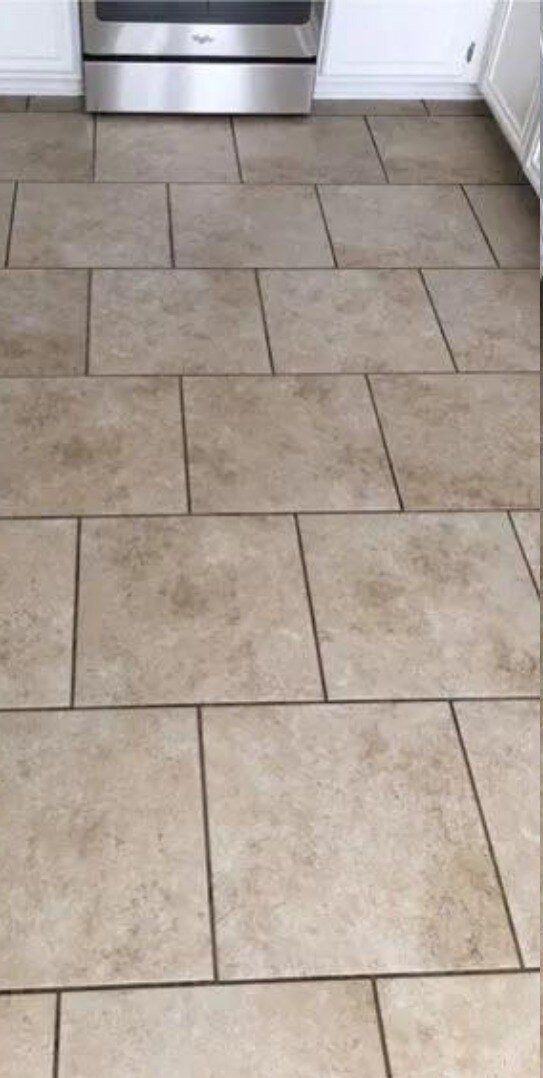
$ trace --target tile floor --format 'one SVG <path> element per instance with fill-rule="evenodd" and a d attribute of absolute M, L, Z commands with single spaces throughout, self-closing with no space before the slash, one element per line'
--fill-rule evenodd
<path fill-rule="evenodd" d="M 323 103 L 310 120 L 87 117 L 78 99 L 0 99 L 0 599 L 0 797 L 2 808 L 0 933 L 0 1078 L 325 1078 L 536 1078 L 537 1068 L 538 854 L 537 816 L 538 654 L 537 372 L 539 359 L 537 200 L 480 102 L 347 102 L 337 117 Z"/>

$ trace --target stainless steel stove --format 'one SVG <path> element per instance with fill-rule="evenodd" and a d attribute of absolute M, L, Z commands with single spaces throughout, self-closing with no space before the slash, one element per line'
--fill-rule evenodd
<path fill-rule="evenodd" d="M 110 112 L 201 113 L 305 113 L 311 105 L 322 16 L 322 0 L 219 0 L 190 0 L 81 0 L 86 107 L 90 111 Z"/>

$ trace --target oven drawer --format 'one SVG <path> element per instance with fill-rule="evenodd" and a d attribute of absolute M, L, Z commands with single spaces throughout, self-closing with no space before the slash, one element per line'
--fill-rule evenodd
<path fill-rule="evenodd" d="M 315 76 L 315 63 L 279 63 L 194 62 L 87 60 L 84 65 L 86 107 L 88 111 L 107 112 L 167 113 L 247 113 L 296 114 L 310 112 Z"/>

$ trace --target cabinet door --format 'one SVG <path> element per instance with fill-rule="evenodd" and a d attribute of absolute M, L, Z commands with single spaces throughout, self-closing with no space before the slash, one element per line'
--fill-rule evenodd
<path fill-rule="evenodd" d="M 75 0 L 1 0 L 0 31 L 0 92 L 13 93 L 63 93 L 76 92 L 80 84 L 79 30 L 77 5 Z"/>
<path fill-rule="evenodd" d="M 539 4 L 533 0 L 500 0 L 497 8 L 480 85 L 483 93 L 509 141 L 520 157 L 524 159 L 535 113 L 538 109 L 539 83 Z"/>

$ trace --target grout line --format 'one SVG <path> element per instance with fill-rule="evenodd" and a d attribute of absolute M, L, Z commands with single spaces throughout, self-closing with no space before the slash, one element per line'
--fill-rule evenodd
<path fill-rule="evenodd" d="M 263 325 L 263 329 L 268 353 L 268 357 L 272 375 L 276 374 L 270 335 L 267 320 L 259 270 L 255 268 L 255 279 Z M 268 377 L 268 375 L 257 375 L 257 377 Z"/>
<path fill-rule="evenodd" d="M 483 226 L 479 217 L 470 199 L 464 184 L 460 184 L 459 187 L 481 232 L 497 268 L 501 268 L 500 263 L 490 241 L 486 231 Z"/>
<path fill-rule="evenodd" d="M 372 977 L 371 985 L 376 1016 L 383 1058 L 384 1067 L 386 1078 L 393 1078 L 393 1074 L 391 1064 L 385 1033 L 385 1027 L 383 1018 L 378 990 L 378 985 L 376 979 Z"/>
<path fill-rule="evenodd" d="M 94 184 L 96 178 L 96 166 L 97 144 L 97 114 L 92 114 L 92 137 L 91 179 Z"/>
<path fill-rule="evenodd" d="M 508 378 L 521 376 L 539 378 L 539 373 L 536 369 L 502 370 L 439 370 L 431 369 L 409 370 L 381 370 L 375 368 L 367 371 L 345 370 L 340 371 L 328 370 L 282 370 L 276 377 L 293 378 L 363 378 L 367 376 L 376 376 L 380 378 L 431 377 L 454 377 L 456 373 L 462 376 L 472 377 L 477 376 L 488 376 Z M 89 371 L 89 378 L 112 380 L 119 379 L 142 378 L 165 379 L 179 377 L 186 379 L 198 378 L 221 379 L 270 378 L 271 371 L 251 371 L 199 372 L 174 370 L 168 371 L 157 371 L 108 372 L 100 371 Z M 0 375 L 0 382 L 13 381 L 30 381 L 57 380 L 69 377 L 72 381 L 82 375 L 42 374 Z"/>
<path fill-rule="evenodd" d="M 56 991 L 54 1023 L 53 1049 L 52 1072 L 52 1078 L 58 1078 L 59 1074 L 60 1054 L 61 1009 L 62 1001 L 61 991 Z"/>
<path fill-rule="evenodd" d="M 515 537 L 530 577 L 534 586 L 536 593 L 539 598 L 540 591 L 536 577 L 533 571 L 512 515 L 512 511 L 508 509 L 507 514 Z"/>
<path fill-rule="evenodd" d="M 276 985 L 306 983 L 334 983 L 400 980 L 452 978 L 456 977 L 515 976 L 524 976 L 539 973 L 539 966 L 533 966 L 522 968 L 512 967 L 490 967 L 482 969 L 462 969 L 402 971 L 391 971 L 344 974 L 323 974 L 261 978 L 222 979 L 218 981 L 206 979 L 166 981 L 104 983 L 12 988 L 0 988 L 0 997 L 23 996 L 60 992 L 68 994 L 87 992 L 101 992 L 174 988 L 202 988 L 240 987 L 254 985 Z"/>
<path fill-rule="evenodd" d="M 405 507 L 396 475 L 390 451 L 386 439 L 383 426 L 376 402 L 373 387 L 369 376 L 365 375 L 366 382 L 375 417 L 379 430 L 383 446 L 399 505 L 401 512 L 405 511 Z"/>
<path fill-rule="evenodd" d="M 92 297 L 93 275 L 93 269 L 87 269 L 87 285 L 86 300 L 87 304 L 86 313 L 85 338 L 85 358 L 84 375 L 89 377 L 90 369 L 91 326 L 91 313 Z"/>
<path fill-rule="evenodd" d="M 389 176 L 382 155 L 380 151 L 368 116 L 364 117 L 365 124 L 372 142 L 374 149 L 382 170 L 386 183 L 390 184 Z"/>
<path fill-rule="evenodd" d="M 298 272 L 311 271 L 331 272 L 335 269 L 352 273 L 363 271 L 385 271 L 390 273 L 408 270 L 443 270 L 456 271 L 477 270 L 496 273 L 511 270 L 518 272 L 537 272 L 537 266 L 519 265 L 508 267 L 471 262 L 467 265 L 446 265 L 439 262 L 422 266 L 409 262 L 398 265 L 365 265 L 341 266 L 336 263 L 332 266 L 328 264 L 292 264 L 282 263 L 249 265 L 245 264 L 229 265 L 222 263 L 207 264 L 177 265 L 173 267 L 169 263 L 157 264 L 143 264 L 127 263 L 114 265 L 102 263 L 93 263 L 91 267 L 86 263 L 61 263 L 51 264 L 19 264 L 8 267 L 13 271 L 32 270 L 84 270 L 90 268 L 101 271 L 105 270 L 157 272 L 174 269 L 187 272 L 215 271 L 220 270 L 238 270 L 294 271 Z"/>
<path fill-rule="evenodd" d="M 25 106 L 23 111 L 26 112 L 30 112 L 31 95 L 28 96 L 26 96 L 25 101 Z"/>
<path fill-rule="evenodd" d="M 243 511 L 198 511 L 190 514 L 195 518 L 225 518 L 282 517 L 287 518 L 294 513 L 302 517 L 342 517 L 346 516 L 359 517 L 392 515 L 399 516 L 439 516 L 492 515 L 503 516 L 510 512 L 538 512 L 534 505 L 520 505 L 511 507 L 475 508 L 394 508 L 330 510 L 316 510 L 294 509 Z M 164 519 L 176 519 L 183 520 L 187 518 L 187 512 L 172 511 L 168 512 L 106 513 L 89 512 L 84 514 L 84 519 L 97 520 Z M 29 521 L 44 522 L 56 520 L 68 521 L 78 519 L 78 513 L 61 513 L 41 514 L 23 513 L 15 515 L 0 515 L 0 522 L 9 523 L 24 520 Z"/>
<path fill-rule="evenodd" d="M 72 630 L 71 676 L 70 691 L 70 708 L 75 708 L 76 686 L 76 674 L 78 631 L 79 601 L 80 569 L 81 537 L 82 524 L 81 519 L 77 517 L 76 534 L 74 577 L 73 615 Z"/>
<path fill-rule="evenodd" d="M 427 116 L 431 116 L 432 114 L 427 103 L 427 99 L 421 99 L 425 112 Z"/>
<path fill-rule="evenodd" d="M 213 980 L 216 984 L 219 980 L 218 951 L 216 933 L 216 923 L 213 884 L 213 878 L 209 816 L 207 784 L 205 757 L 204 729 L 202 714 L 202 708 L 197 706 L 197 730 L 202 806 L 202 814 L 204 838 L 208 909 L 210 938 L 212 957 Z"/>
<path fill-rule="evenodd" d="M 294 512 L 293 517 L 297 538 L 302 571 L 308 604 L 310 617 L 314 640 L 317 660 L 324 702 L 329 700 L 322 656 L 321 652 L 314 606 L 311 592 L 308 572 L 298 515 Z"/>
<path fill-rule="evenodd" d="M 230 116 L 230 127 L 237 167 L 239 182 L 244 183 L 240 154 L 235 127 L 234 117 Z"/>
<path fill-rule="evenodd" d="M 4 264 L 4 268 L 8 268 L 9 264 L 11 250 L 12 236 L 17 198 L 19 181 L 15 179 L 10 212 L 8 223 Z"/>
<path fill-rule="evenodd" d="M 185 404 L 183 384 L 183 377 L 179 377 L 179 397 L 180 409 L 181 429 L 183 453 L 186 492 L 187 514 L 192 515 L 192 501 L 190 479 L 188 436 L 185 409 Z"/>
<path fill-rule="evenodd" d="M 453 366 L 455 372 L 460 373 L 453 351 L 445 331 L 433 297 L 424 273 L 422 269 L 418 269 L 418 273 L 441 334 L 443 340 Z"/>
<path fill-rule="evenodd" d="M 333 260 L 333 268 L 339 268 L 333 241 L 324 209 L 318 184 L 314 184 L 314 189 L 321 215 L 324 228 Z M 331 269 L 332 267 L 321 267 Z"/>
<path fill-rule="evenodd" d="M 173 228 L 173 224 L 171 202 L 171 192 L 170 183 L 166 183 L 165 186 L 166 199 L 167 221 L 170 259 L 170 268 L 175 268 L 175 250 Z"/>
<path fill-rule="evenodd" d="M 505 913 L 511 934 L 520 968 L 524 969 L 525 965 L 518 937 L 500 870 L 487 823 L 471 765 L 453 700 L 449 699 L 449 705 L 453 722 L 476 804 L 499 890 L 501 895 Z"/>

